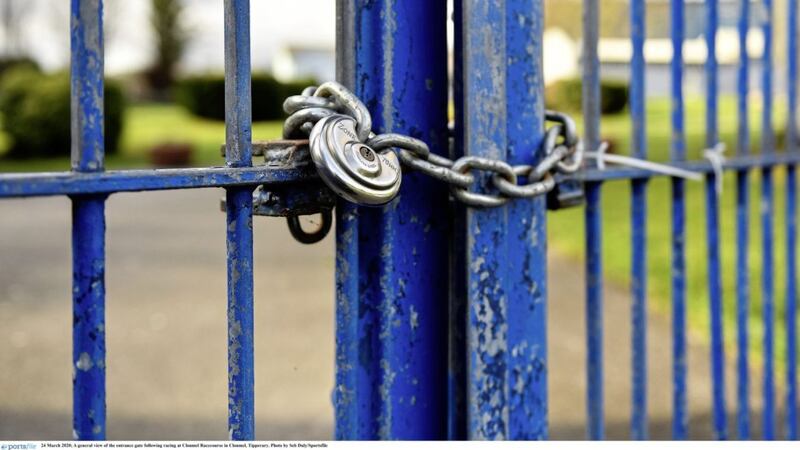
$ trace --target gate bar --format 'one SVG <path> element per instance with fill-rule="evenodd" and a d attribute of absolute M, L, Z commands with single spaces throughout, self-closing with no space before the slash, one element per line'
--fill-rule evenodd
<path fill-rule="evenodd" d="M 727 422 L 725 398 L 725 384 L 724 375 L 725 371 L 723 325 L 723 308 L 719 227 L 719 204 L 721 192 L 717 192 L 717 183 L 723 182 L 715 172 L 707 172 L 705 179 L 706 209 L 706 237 L 708 256 L 707 276 L 710 301 L 709 305 L 711 326 L 710 333 L 711 341 L 710 358 L 711 362 L 713 431 L 716 439 L 721 440 L 727 439 Z M 705 39 L 707 55 L 705 67 L 706 81 L 706 148 L 713 149 L 719 143 L 718 118 L 718 69 L 716 43 L 716 37 L 718 26 L 718 0 L 706 0 L 706 16 Z"/>
<path fill-rule="evenodd" d="M 335 416 L 334 433 L 336 440 L 355 439 L 374 439 L 377 433 L 374 426 L 377 409 L 374 405 L 375 387 L 378 383 L 374 339 L 369 333 L 377 321 L 375 308 L 369 307 L 360 297 L 359 224 L 359 207 L 340 198 L 335 209 L 336 219 L 336 361 L 335 387 L 333 398 Z M 337 0 L 336 61 L 337 79 L 354 92 L 357 88 L 356 71 L 357 40 L 360 12 L 355 0 Z M 363 359 L 361 355 L 370 355 Z"/>
<path fill-rule="evenodd" d="M 685 223 L 685 180 L 678 178 L 672 178 L 672 261 L 671 282 L 673 342 L 673 419 L 672 428 L 673 438 L 677 440 L 686 439 L 688 430 L 686 382 L 687 371 L 686 354 L 686 286 L 685 241 L 686 236 Z M 670 30 L 673 52 L 671 67 L 672 111 L 671 122 L 672 127 L 671 154 L 671 161 L 682 161 L 686 159 L 685 129 L 683 92 L 683 56 L 684 26 L 684 0 L 671 0 L 671 23 Z"/>
<path fill-rule="evenodd" d="M 123 170 L 96 172 L 48 172 L 0 174 L 0 199 L 46 196 L 90 194 L 112 194 L 118 192 L 150 191 L 215 187 L 237 187 L 294 183 L 301 185 L 312 180 L 318 180 L 318 176 L 312 168 L 255 166 L 251 167 L 222 167 L 143 170 Z M 724 170 L 743 171 L 747 169 L 787 165 L 797 165 L 800 161 L 800 152 L 775 152 L 767 155 L 740 156 L 726 160 L 722 166 Z M 569 178 L 589 182 L 629 179 L 643 179 L 666 176 L 644 169 L 621 167 L 607 167 L 602 170 L 589 168 Z M 708 173 L 714 170 L 709 161 L 671 162 L 674 167 L 700 173 Z"/>
<path fill-rule="evenodd" d="M 737 438 L 742 439 L 750 439 L 750 409 L 749 340 L 750 288 L 749 257 L 749 168 L 740 168 L 736 175 L 736 270 L 737 372 Z M 749 84 L 749 56 L 747 48 L 747 40 L 750 24 L 750 0 L 740 0 L 740 6 L 738 22 L 739 60 L 737 75 L 737 112 L 738 122 L 737 145 L 737 157 L 746 157 L 750 152 L 750 136 L 748 96 Z"/>
<path fill-rule="evenodd" d="M 300 184 L 320 178 L 311 167 L 302 168 L 292 167 L 259 167 L 225 167 L 142 170 L 128 170 L 78 173 L 72 172 L 14 173 L 0 175 L 0 199 L 5 198 L 88 194 L 110 194 L 118 192 L 148 191 L 218 187 L 242 187 L 269 184 L 274 185 L 290 183 Z"/>
<path fill-rule="evenodd" d="M 450 226 L 450 257 L 449 326 L 448 409 L 448 440 L 465 440 L 468 436 L 468 393 L 467 366 L 468 362 L 467 333 L 468 304 L 467 267 L 468 256 L 466 251 L 467 233 L 467 207 L 459 202 L 449 202 Z M 464 87 L 464 25 L 463 0 L 453 0 L 454 31 L 453 44 L 454 58 L 452 84 L 454 111 L 454 144 L 450 150 L 450 159 L 455 160 L 464 156 L 464 143 L 466 126 L 464 105 L 466 98 Z"/>
<path fill-rule="evenodd" d="M 544 203 L 539 199 L 524 201 L 517 206 L 483 209 L 471 208 L 467 210 L 467 255 L 466 268 L 468 307 L 467 340 L 468 404 L 468 437 L 472 439 L 546 439 L 546 360 Z M 466 154 L 529 164 L 537 158 L 543 123 L 543 100 L 541 96 L 541 25 L 542 5 L 540 0 L 463 0 L 462 5 L 463 50 L 461 54 L 463 85 L 463 141 Z M 477 181 L 485 188 L 488 183 L 485 177 Z"/>
<path fill-rule="evenodd" d="M 233 440 L 251 440 L 255 439 L 254 424 L 254 370 L 253 277 L 252 186 L 227 188 L 226 195 L 228 291 L 228 396 L 229 438 Z M 247 167 L 252 165 L 251 118 L 250 47 L 250 15 L 249 0 L 225 0 L 224 5 L 226 145 L 226 162 L 229 167 Z"/>
<path fill-rule="evenodd" d="M 534 199 L 518 199 L 509 203 L 507 214 L 507 275 L 504 281 L 507 290 L 508 354 L 507 378 L 509 418 L 508 435 L 509 439 L 546 439 L 548 435 L 547 360 L 547 267 L 546 198 L 539 197 Z M 506 115 L 508 162 L 513 165 L 536 164 L 543 156 L 539 151 L 544 132 L 544 87 L 542 59 L 543 55 L 544 0 L 506 0 L 505 22 L 506 26 L 506 52 L 508 63 L 506 70 Z"/>
<path fill-rule="evenodd" d="M 786 197 L 786 304 L 784 313 L 786 322 L 786 359 L 787 363 L 786 372 L 787 381 L 786 404 L 786 437 L 791 440 L 798 440 L 797 353 L 797 290 L 796 282 L 797 270 L 796 253 L 797 243 L 796 190 L 796 166 L 790 163 L 787 167 Z M 797 73 L 798 67 L 797 26 L 798 0 L 788 0 L 787 49 L 787 79 L 788 109 L 786 125 L 786 151 L 794 153 L 798 151 L 797 144 Z"/>
<path fill-rule="evenodd" d="M 422 174 L 406 172 L 397 200 L 381 209 L 370 209 L 366 217 L 376 220 L 374 229 L 368 221 L 361 225 L 360 241 L 375 243 L 374 252 L 362 261 L 379 257 L 378 268 L 365 264 L 360 268 L 376 279 L 375 303 L 380 307 L 380 392 L 379 436 L 384 439 L 444 439 L 447 435 L 447 281 L 447 208 L 448 194 L 444 185 Z M 375 131 L 401 133 L 424 140 L 436 154 L 447 155 L 447 93 L 446 42 L 447 2 L 442 0 L 386 0 L 380 8 L 366 8 L 361 17 L 374 23 L 376 39 L 363 38 L 361 51 L 370 57 L 360 59 L 359 75 L 379 73 L 377 77 L 359 87 L 358 94 L 373 106 Z"/>
<path fill-rule="evenodd" d="M 106 361 L 105 326 L 105 195 L 72 196 L 73 310 L 73 437 L 80 440 L 103 440 L 106 436 L 106 405 L 105 372 Z M 71 0 L 71 147 L 73 172 L 98 172 L 103 170 L 104 163 L 103 108 L 104 88 L 103 9 L 102 0 Z"/>
<path fill-rule="evenodd" d="M 764 326 L 763 346 L 764 352 L 763 401 L 763 439 L 770 440 L 775 439 L 775 400 L 774 365 L 774 284 L 773 274 L 774 264 L 773 227 L 774 201 L 773 194 L 774 188 L 772 167 L 762 168 L 761 181 L 762 264 L 762 311 Z M 762 81 L 762 96 L 763 100 L 761 130 L 761 145 L 763 153 L 774 153 L 773 118 L 772 114 L 773 102 L 772 72 L 773 68 L 772 53 L 773 29 L 772 25 L 773 13 L 773 0 L 763 0 L 762 29 L 764 40 Z"/>
<path fill-rule="evenodd" d="M 508 392 L 506 376 L 508 372 L 507 347 L 507 293 L 503 275 L 507 273 L 507 232 L 505 208 L 467 209 L 467 253 L 468 319 L 467 323 L 468 359 L 468 438 L 481 440 L 508 439 Z M 463 0 L 462 30 L 464 34 L 462 58 L 464 83 L 464 145 L 466 154 L 504 160 L 506 156 L 507 111 L 506 106 L 506 83 L 505 0 Z"/>
<path fill-rule="evenodd" d="M 586 316 L 587 338 L 587 438 L 595 440 L 604 439 L 605 433 L 604 407 L 603 342 L 603 294 L 601 182 L 590 182 L 585 185 L 586 193 L 585 223 L 586 231 Z M 583 0 L 583 110 L 585 125 L 585 146 L 592 152 L 600 146 L 600 66 L 598 52 L 600 6 L 597 0 Z"/>
<path fill-rule="evenodd" d="M 631 184 L 632 194 L 631 226 L 632 230 L 632 283 L 631 287 L 632 301 L 631 309 L 632 323 L 632 402 L 631 435 L 633 439 L 643 440 L 648 438 L 647 377 L 647 179 L 634 179 Z M 646 98 L 644 46 L 646 35 L 646 5 L 644 0 L 631 0 L 631 37 L 633 53 L 631 68 L 630 101 L 631 118 L 633 127 L 632 138 L 633 157 L 647 159 L 646 108 Z"/>
<path fill-rule="evenodd" d="M 337 437 L 349 439 L 443 439 L 447 437 L 447 217 L 447 192 L 445 186 L 419 174 L 406 173 L 397 199 L 382 208 L 358 208 L 357 234 L 344 235 L 352 228 L 348 223 L 337 233 L 339 240 L 337 284 L 340 288 L 337 310 L 340 354 L 370 355 L 356 359 L 340 359 L 337 367 Z M 344 41 L 342 51 L 354 56 L 352 67 L 342 60 L 342 77 L 371 110 L 374 131 L 409 134 L 428 142 L 435 153 L 447 154 L 447 66 L 441 63 L 447 58 L 446 35 L 446 2 L 421 0 L 400 2 L 392 0 L 380 1 L 353 0 L 340 3 L 340 14 L 353 14 L 343 25 L 349 27 L 350 42 Z M 359 260 L 353 267 L 349 259 L 355 246 Z M 351 285 L 354 276 L 358 284 Z"/>

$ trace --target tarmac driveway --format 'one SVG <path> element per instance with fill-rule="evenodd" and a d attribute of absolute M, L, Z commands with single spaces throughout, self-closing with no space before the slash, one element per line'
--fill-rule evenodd
<path fill-rule="evenodd" d="M 108 435 L 110 439 L 226 439 L 227 423 L 225 219 L 218 206 L 222 190 L 201 190 L 112 195 L 107 205 L 107 261 Z M 71 394 L 70 205 L 66 198 L 0 201 L 0 341 L 0 439 L 69 439 L 71 435 Z M 255 221 L 256 365 L 256 392 L 257 436 L 262 439 L 326 439 L 332 437 L 333 333 L 333 239 L 310 247 L 294 243 L 282 220 L 257 217 Z M 550 255 L 549 347 L 550 410 L 552 438 L 580 438 L 584 437 L 585 344 L 582 270 L 574 271 L 575 262 Z M 626 288 L 611 286 L 606 289 L 605 323 L 606 411 L 609 438 L 627 438 L 630 409 L 630 301 Z M 649 335 L 651 436 L 666 439 L 670 432 L 671 372 L 669 319 L 651 314 Z M 690 405 L 693 435 L 710 438 L 708 411 L 710 391 L 707 347 L 693 343 L 690 347 Z M 735 380 L 728 376 L 728 390 L 732 395 Z"/>

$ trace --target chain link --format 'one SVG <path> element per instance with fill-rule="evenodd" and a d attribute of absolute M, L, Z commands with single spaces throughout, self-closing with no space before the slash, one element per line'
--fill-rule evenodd
<path fill-rule="evenodd" d="M 283 132 L 285 139 L 306 138 L 316 122 L 333 114 L 344 114 L 354 118 L 357 124 L 357 133 L 360 140 L 377 152 L 396 151 L 400 161 L 406 167 L 448 184 L 454 198 L 472 207 L 496 207 L 504 205 L 512 198 L 531 198 L 547 194 L 555 188 L 555 173 L 570 174 L 579 170 L 583 164 L 584 148 L 573 119 L 567 115 L 556 111 L 545 111 L 545 121 L 553 124 L 546 130 L 543 142 L 543 158 L 536 166 L 524 165 L 512 166 L 502 160 L 473 156 L 464 156 L 454 161 L 448 158 L 432 153 L 425 142 L 409 136 L 393 133 L 377 135 L 371 132 L 372 121 L 368 109 L 355 95 L 339 83 L 327 82 L 318 87 L 307 87 L 302 94 L 288 97 L 282 106 L 289 116 L 285 122 Z"/>

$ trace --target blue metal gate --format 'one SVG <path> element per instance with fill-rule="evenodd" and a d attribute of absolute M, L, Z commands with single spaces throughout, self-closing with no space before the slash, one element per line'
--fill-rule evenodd
<path fill-rule="evenodd" d="M 407 173 L 399 198 L 383 208 L 364 208 L 340 200 L 336 208 L 336 328 L 335 437 L 339 439 L 544 439 L 548 438 L 546 201 L 543 197 L 513 200 L 501 208 L 472 209 L 450 200 L 444 186 L 418 173 Z M 226 166 L 217 168 L 103 171 L 103 33 L 101 0 L 72 0 L 72 172 L 0 175 L 0 198 L 67 195 L 73 203 L 74 429 L 78 439 L 105 439 L 105 292 L 104 285 L 105 199 L 116 192 L 219 187 L 226 189 L 228 260 L 229 427 L 231 439 L 254 439 L 252 191 L 258 186 L 302 190 L 318 176 L 307 167 L 252 167 L 249 0 L 225 0 Z M 454 71 L 448 82 L 447 1 L 413 0 L 337 0 L 337 70 L 339 80 L 352 89 L 372 111 L 376 131 L 404 133 L 425 140 L 434 153 L 451 157 L 478 155 L 522 165 L 540 160 L 545 121 L 542 60 L 543 0 L 454 0 Z M 763 437 L 776 437 L 775 344 L 774 225 L 773 172 L 786 167 L 786 310 L 785 438 L 798 438 L 796 367 L 796 252 L 797 76 L 797 0 L 788 0 L 788 122 L 786 152 L 776 153 L 773 130 L 773 0 L 759 2 L 764 38 L 762 89 L 764 99 L 761 152 L 750 154 L 747 39 L 752 2 L 740 0 L 739 145 L 736 157 L 725 161 L 721 169 L 737 172 L 737 378 L 736 433 L 728 430 L 726 417 L 719 224 L 720 207 L 715 185 L 720 174 L 711 162 L 688 162 L 684 130 L 683 81 L 684 0 L 671 0 L 672 70 L 672 165 L 705 175 L 714 431 L 717 438 L 750 438 L 748 227 L 749 173 L 761 171 L 764 328 Z M 647 181 L 659 174 L 647 169 L 588 167 L 571 180 L 585 183 L 587 355 L 587 436 L 603 439 L 603 296 L 601 194 L 604 182 L 631 182 L 633 354 L 631 438 L 648 438 L 646 339 Z M 687 438 L 685 181 L 675 176 L 672 181 L 672 225 L 673 437 Z M 583 0 L 584 143 L 590 151 L 600 147 L 599 1 Z M 641 160 L 647 157 L 645 106 L 645 0 L 630 0 L 632 153 Z M 718 0 L 706 0 L 706 106 L 707 147 L 718 144 L 716 35 Z M 448 102 L 450 92 L 455 106 L 454 146 L 449 146 Z M 487 181 L 479 178 L 478 188 L 488 189 Z"/>

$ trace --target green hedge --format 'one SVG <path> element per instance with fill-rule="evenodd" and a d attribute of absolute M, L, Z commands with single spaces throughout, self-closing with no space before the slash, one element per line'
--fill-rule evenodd
<path fill-rule="evenodd" d="M 545 91 L 545 102 L 548 108 L 561 111 L 572 112 L 580 111 L 582 107 L 582 80 L 578 78 L 571 78 L 557 81 L 548 86 Z M 616 114 L 624 111 L 628 103 L 628 84 L 622 81 L 612 80 L 601 80 L 601 110 L 602 114 Z"/>
<path fill-rule="evenodd" d="M 175 100 L 193 115 L 213 120 L 223 121 L 225 117 L 225 87 L 223 75 L 212 74 L 187 77 L 179 82 L 175 89 Z M 283 83 L 266 74 L 252 74 L 252 111 L 253 121 L 263 121 L 280 120 L 284 118 L 282 107 L 284 99 L 290 95 L 298 94 L 307 86 L 315 84 L 313 80 L 300 80 L 289 83 Z"/>
<path fill-rule="evenodd" d="M 70 118 L 71 112 L 69 75 L 64 73 L 45 75 L 27 68 L 17 68 L 6 73 L 0 85 L 0 110 L 3 128 L 11 139 L 11 147 L 7 155 L 16 158 L 66 156 L 70 154 L 71 133 Z M 107 80 L 105 86 L 105 154 L 112 154 L 117 151 L 119 139 L 122 131 L 125 102 L 121 87 L 117 83 Z"/>
<path fill-rule="evenodd" d="M 41 70 L 37 62 L 31 58 L 22 56 L 18 57 L 0 57 L 0 79 L 7 72 L 22 68 L 35 72 L 40 72 Z"/>

